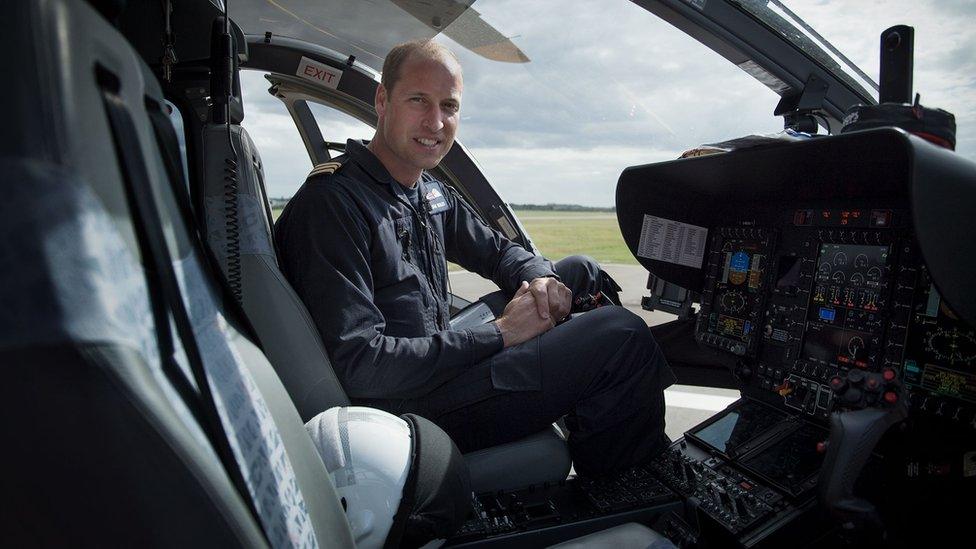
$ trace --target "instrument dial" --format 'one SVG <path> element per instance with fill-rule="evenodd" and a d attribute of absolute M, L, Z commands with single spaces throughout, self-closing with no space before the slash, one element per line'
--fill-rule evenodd
<path fill-rule="evenodd" d="M 863 339 L 859 336 L 854 336 L 849 340 L 848 345 L 848 350 L 850 358 L 856 358 L 860 352 L 864 350 L 865 346 Z"/>
<path fill-rule="evenodd" d="M 956 328 L 935 328 L 925 336 L 926 348 L 937 359 L 946 362 L 950 365 L 971 365 L 976 359 L 976 335 L 971 331 L 962 331 Z"/>
<path fill-rule="evenodd" d="M 720 302 L 724 311 L 728 313 L 737 313 L 742 311 L 746 303 L 746 299 L 740 291 L 736 290 L 732 290 L 723 294 Z"/>

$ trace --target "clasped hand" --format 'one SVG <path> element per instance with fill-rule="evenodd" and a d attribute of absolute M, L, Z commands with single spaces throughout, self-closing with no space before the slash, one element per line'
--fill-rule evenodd
<path fill-rule="evenodd" d="M 554 278 L 535 278 L 531 283 L 523 282 L 496 322 L 503 337 L 505 347 L 519 344 L 545 332 L 552 328 L 557 321 L 567 316 L 571 310 L 572 293 L 566 285 Z"/>

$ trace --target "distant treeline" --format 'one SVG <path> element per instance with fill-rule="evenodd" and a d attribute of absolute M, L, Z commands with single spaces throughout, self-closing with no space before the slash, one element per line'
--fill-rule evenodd
<path fill-rule="evenodd" d="M 540 211 L 570 211 L 593 212 L 615 212 L 615 207 L 595 207 L 572 204 L 558 204 L 552 203 L 540 205 L 538 204 L 523 204 L 509 203 L 511 208 L 517 210 Z"/>
<path fill-rule="evenodd" d="M 590 212 L 615 212 L 615 207 L 599 207 L 585 206 L 574 204 L 558 204 L 554 203 L 544 204 L 525 204 L 509 203 L 511 209 L 526 211 L 567 211 Z M 283 208 L 289 200 L 289 198 L 279 197 L 274 197 L 269 199 L 270 204 L 272 208 Z"/>

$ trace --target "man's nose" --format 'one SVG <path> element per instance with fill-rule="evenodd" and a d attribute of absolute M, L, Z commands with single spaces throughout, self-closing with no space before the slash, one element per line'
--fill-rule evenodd
<path fill-rule="evenodd" d="M 439 108 L 435 106 L 426 113 L 424 120 L 424 127 L 429 130 L 436 132 L 441 130 L 444 126 L 442 114 Z"/>

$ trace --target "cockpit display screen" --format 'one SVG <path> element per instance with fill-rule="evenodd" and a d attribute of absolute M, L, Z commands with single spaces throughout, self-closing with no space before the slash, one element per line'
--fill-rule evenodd
<path fill-rule="evenodd" d="M 760 403 L 750 400 L 743 400 L 740 404 L 729 409 L 704 425 L 695 428 L 687 434 L 698 441 L 726 455 L 734 455 L 741 446 L 765 432 L 779 422 L 785 415 Z"/>
<path fill-rule="evenodd" d="M 860 368 L 867 368 L 870 364 L 871 351 L 877 350 L 871 348 L 872 337 L 870 333 L 837 328 L 817 323 L 809 323 L 803 347 L 806 358 L 812 361 L 837 366 L 856 366 Z"/>
<path fill-rule="evenodd" d="M 747 343 L 752 339 L 756 326 L 754 320 L 764 282 L 767 259 L 762 242 L 748 240 L 730 240 L 723 242 L 722 252 L 722 261 L 717 277 L 707 328 L 708 332 Z"/>
<path fill-rule="evenodd" d="M 903 374 L 906 384 L 924 389 L 937 394 L 960 399 L 969 402 L 976 402 L 976 329 L 959 318 L 943 300 L 924 267 L 921 270 L 919 288 L 904 357 Z"/>
<path fill-rule="evenodd" d="M 870 368 L 877 364 L 881 349 L 880 335 L 888 292 L 889 266 L 889 246 L 879 246 L 824 243 L 820 247 L 812 299 L 807 318 L 808 322 L 803 345 L 803 356 L 813 362 L 840 367 Z"/>
<path fill-rule="evenodd" d="M 824 454 L 817 451 L 817 444 L 826 438 L 827 433 L 814 425 L 804 424 L 793 432 L 765 448 L 743 458 L 741 464 L 747 469 L 792 495 L 797 496 L 815 486 L 815 477 L 823 462 Z"/>
<path fill-rule="evenodd" d="M 815 305 L 831 308 L 843 308 L 851 310 L 873 312 L 883 308 L 888 274 L 889 246 L 878 246 L 831 244 L 823 243 L 821 247 L 817 267 L 815 288 L 813 300 Z"/>

